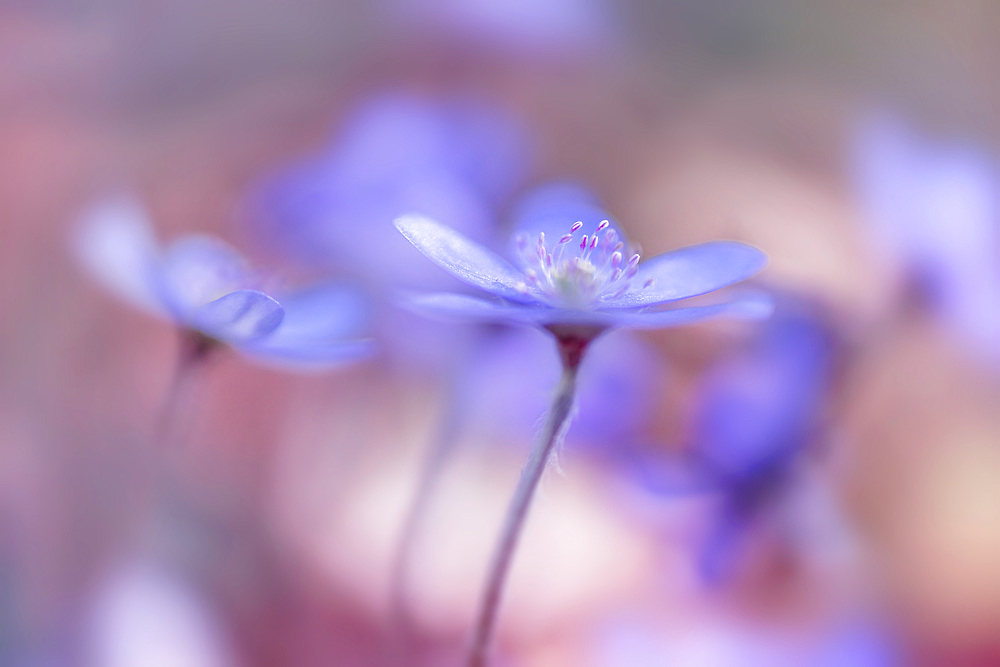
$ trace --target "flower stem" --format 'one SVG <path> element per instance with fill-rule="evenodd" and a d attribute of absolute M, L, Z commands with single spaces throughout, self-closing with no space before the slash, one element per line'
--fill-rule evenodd
<path fill-rule="evenodd" d="M 175 371 L 162 406 L 155 438 L 156 449 L 160 452 L 178 447 L 184 440 L 192 422 L 198 390 L 199 379 L 204 363 L 218 343 L 198 333 L 182 329 L 180 333 L 180 345 Z"/>
<path fill-rule="evenodd" d="M 577 372 L 583 349 L 589 341 L 569 340 L 560 337 L 558 341 L 563 365 L 563 373 L 543 428 L 530 453 L 507 511 L 503 528 L 493 556 L 478 609 L 472 642 L 467 653 L 466 667 L 484 667 L 487 663 L 487 654 L 495 626 L 503 589 L 531 501 L 553 449 L 562 438 L 569 425 L 575 394 Z"/>

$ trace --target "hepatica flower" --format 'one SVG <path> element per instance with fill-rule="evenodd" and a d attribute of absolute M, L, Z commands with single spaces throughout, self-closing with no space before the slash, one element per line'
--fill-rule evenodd
<path fill-rule="evenodd" d="M 683 300 L 711 292 L 748 278 L 764 267 L 767 257 L 760 251 L 743 243 L 720 241 L 684 248 L 643 261 L 613 220 L 595 206 L 585 191 L 567 184 L 541 189 L 525 202 L 514 239 L 514 263 L 426 216 L 405 216 L 396 220 L 396 226 L 413 245 L 441 267 L 467 283 L 486 292 L 486 298 L 454 293 L 420 294 L 409 299 L 412 306 L 423 312 L 462 319 L 539 325 L 557 334 L 588 341 L 609 328 L 665 328 L 725 314 L 748 317 L 763 317 L 770 313 L 770 299 L 757 293 L 721 303 L 665 308 Z"/>
<path fill-rule="evenodd" d="M 568 429 L 574 405 L 578 369 L 589 343 L 611 328 L 657 328 L 683 324 L 723 314 L 762 317 L 770 313 L 770 300 L 760 295 L 746 296 L 721 303 L 665 308 L 678 301 L 702 295 L 743 280 L 763 268 L 766 258 L 759 250 L 740 243 L 716 242 L 667 253 L 643 262 L 619 228 L 582 188 L 561 183 L 538 190 L 521 205 L 512 250 L 514 264 L 448 227 L 425 216 L 409 215 L 396 219 L 396 228 L 421 252 L 456 277 L 486 293 L 485 298 L 456 293 L 421 294 L 409 297 L 410 306 L 425 313 L 468 320 L 537 325 L 554 334 L 564 369 L 552 406 L 523 470 L 508 511 L 481 600 L 466 664 L 475 667 L 485 664 L 504 582 L 531 500 L 552 451 Z"/>
<path fill-rule="evenodd" d="M 219 240 L 203 235 L 189 235 L 162 249 L 158 246 L 145 212 L 136 203 L 125 199 L 105 201 L 85 214 L 77 240 L 77 251 L 83 262 L 106 287 L 137 307 L 174 323 L 184 331 L 196 335 L 202 346 L 227 345 L 256 360 L 287 366 L 314 368 L 336 365 L 365 356 L 372 350 L 370 342 L 360 337 L 365 315 L 364 303 L 354 291 L 340 285 L 324 284 L 281 296 L 281 302 L 257 288 L 260 281 L 239 254 Z"/>

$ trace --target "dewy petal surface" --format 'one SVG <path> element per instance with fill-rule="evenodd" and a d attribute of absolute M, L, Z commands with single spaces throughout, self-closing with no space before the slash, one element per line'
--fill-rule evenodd
<path fill-rule="evenodd" d="M 607 308 L 631 308 L 649 306 L 708 293 L 746 279 L 761 270 L 767 263 L 766 255 L 756 248 L 742 243 L 727 241 L 718 241 L 692 246 L 661 254 L 640 263 L 636 274 L 631 283 L 632 287 L 620 297 L 611 298 L 601 305 Z"/>
<path fill-rule="evenodd" d="M 193 312 L 189 321 L 190 325 L 207 334 L 227 342 L 234 342 L 255 340 L 273 332 L 280 325 L 285 312 L 277 301 L 263 293 L 255 290 L 238 290 L 208 303 Z"/>
<path fill-rule="evenodd" d="M 104 200 L 83 214 L 74 249 L 88 269 L 108 288 L 132 304 L 159 315 L 167 315 L 154 286 L 154 277 L 159 263 L 159 252 L 148 215 L 140 205 L 129 198 Z"/>
<path fill-rule="evenodd" d="M 396 219 L 394 223 L 398 230 L 418 249 L 434 262 L 463 281 L 499 296 L 517 301 L 528 301 L 533 300 L 523 292 L 524 275 L 500 256 L 447 227 L 423 216 L 407 215 Z"/>

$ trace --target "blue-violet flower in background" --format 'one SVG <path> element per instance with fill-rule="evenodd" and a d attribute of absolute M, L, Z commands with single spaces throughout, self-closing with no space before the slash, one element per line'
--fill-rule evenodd
<path fill-rule="evenodd" d="M 374 329 L 388 359 L 398 366 L 424 371 L 449 367 L 464 355 L 454 353 L 467 344 L 472 333 L 441 325 L 399 308 L 394 296 L 399 288 L 452 289 L 457 282 L 418 255 L 391 224 L 396 217 L 413 211 L 433 218 L 484 244 L 494 239 L 497 211 L 526 177 L 532 163 L 533 145 L 529 134 L 516 117 L 486 99 L 469 94 L 423 95 L 403 90 L 388 90 L 365 97 L 349 110 L 332 141 L 311 156 L 301 158 L 264 176 L 249 192 L 245 208 L 248 227 L 261 250 L 279 255 L 278 259 L 356 280 L 374 297 Z"/>
<path fill-rule="evenodd" d="M 405 213 L 415 212 L 435 218 L 473 238 L 485 241 L 494 230 L 495 210 L 523 180 L 531 162 L 532 145 L 525 130 L 515 118 L 485 100 L 472 96 L 426 97 L 402 91 L 388 91 L 365 98 L 348 113 L 334 140 L 314 155 L 272 172 L 258 183 L 248 201 L 248 213 L 263 245 L 322 268 L 345 271 L 374 286 L 441 286 L 440 275 L 428 270 L 427 262 L 415 260 L 411 250 L 391 226 L 392 220 Z"/>
<path fill-rule="evenodd" d="M 858 126 L 853 155 L 857 192 L 871 228 L 886 254 L 902 265 L 922 302 L 989 357 L 1000 362 L 1000 200 L 1000 170 L 994 157 L 981 147 L 955 142 L 930 142 L 920 137 L 903 121 L 888 114 L 867 118 Z"/>
<path fill-rule="evenodd" d="M 323 283 L 281 296 L 280 302 L 257 288 L 260 283 L 241 256 L 220 240 L 204 235 L 185 235 L 163 250 L 158 246 L 147 214 L 136 202 L 125 198 L 104 201 L 85 212 L 75 247 L 83 263 L 106 287 L 132 304 L 172 322 L 183 329 L 203 335 L 206 341 L 222 342 L 257 360 L 284 366 L 316 368 L 340 364 L 368 355 L 372 350 L 371 342 L 360 337 L 367 316 L 364 301 L 354 290 L 342 285 Z"/>
<path fill-rule="evenodd" d="M 636 461 L 635 472 L 649 490 L 670 496 L 694 492 L 713 494 L 718 502 L 697 557 L 700 574 L 707 583 L 721 583 L 733 575 L 749 533 L 775 509 L 793 497 L 805 452 L 822 439 L 833 382 L 841 348 L 831 328 L 811 308 L 786 299 L 780 300 L 775 315 L 761 328 L 747 346 L 718 360 L 702 377 L 695 393 L 692 440 L 686 459 L 680 462 L 666 457 L 648 456 Z"/>

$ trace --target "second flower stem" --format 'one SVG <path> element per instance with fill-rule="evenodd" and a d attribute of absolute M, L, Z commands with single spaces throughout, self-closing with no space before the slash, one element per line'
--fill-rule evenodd
<path fill-rule="evenodd" d="M 484 667 L 487 663 L 487 655 L 495 625 L 504 586 L 531 501 L 553 449 L 562 438 L 570 422 L 574 400 L 580 355 L 565 355 L 564 350 L 565 341 L 560 341 L 560 350 L 563 354 L 563 373 L 552 405 L 547 416 L 542 430 L 532 448 L 508 508 L 504 524 L 487 576 L 466 661 L 467 667 Z"/>

